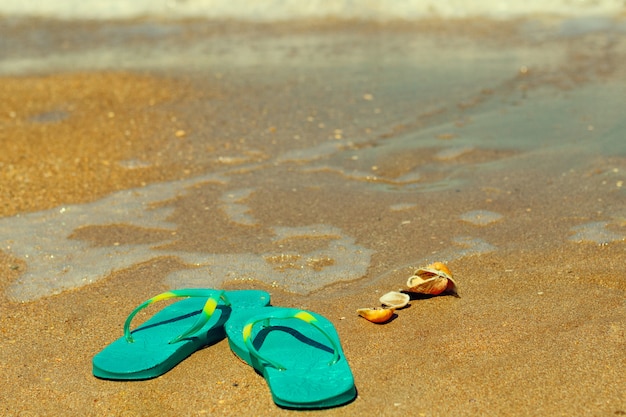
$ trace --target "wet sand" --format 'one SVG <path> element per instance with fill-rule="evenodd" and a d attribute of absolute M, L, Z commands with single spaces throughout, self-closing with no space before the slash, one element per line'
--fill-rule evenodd
<path fill-rule="evenodd" d="M 3 69 L 0 117 L 2 217 L 8 217 L 97 200 L 115 191 L 218 172 L 229 180 L 228 185 L 200 182 L 172 201 L 176 240 L 164 242 L 163 229 L 87 223 L 70 237 L 93 246 L 156 244 L 181 252 L 266 254 L 277 250 L 272 228 L 328 223 L 354 237 L 357 244 L 374 250 L 366 275 L 301 294 L 254 276 L 224 282 L 224 288 L 259 288 L 269 290 L 274 305 L 311 309 L 328 317 L 337 328 L 358 389 L 358 398 L 347 406 L 315 412 L 321 415 L 626 415 L 626 303 L 624 179 L 626 156 L 618 107 L 625 85 L 623 33 L 615 32 L 550 36 L 553 21 L 544 21 L 543 37 L 523 38 L 515 28 L 533 23 L 501 24 L 426 22 L 421 25 L 313 24 L 304 28 L 220 24 L 204 30 L 201 22 L 188 23 L 192 33 L 173 30 L 154 43 L 149 37 L 132 38 L 134 24 L 117 24 L 122 41 L 100 39 L 101 25 L 84 23 L 62 28 L 51 22 L 33 22 L 10 29 L 17 46 Z M 91 357 L 121 333 L 121 325 L 134 305 L 171 287 L 170 273 L 190 268 L 189 263 L 167 253 L 118 271 L 88 285 L 20 303 L 6 293 L 28 267 L 28 261 L 1 251 L 0 287 L 3 291 L 0 331 L 1 410 L 3 415 L 254 415 L 265 416 L 296 414 L 274 406 L 264 380 L 233 355 L 225 341 L 198 352 L 165 375 L 147 382 L 100 381 L 91 375 Z M 388 324 L 376 325 L 357 317 L 356 308 L 374 306 L 382 293 L 402 288 L 414 266 L 439 259 L 447 260 L 460 288 L 460 297 L 444 296 L 414 300 Z M 529 123 L 545 137 L 544 147 L 495 140 L 491 146 L 469 146 L 466 137 L 511 134 L 526 127 L 524 120 L 497 130 L 494 123 L 518 107 L 545 109 L 546 101 L 561 109 L 590 95 L 598 101 L 581 109 L 572 105 L 569 120 L 556 111 L 553 119 L 529 112 Z M 404 87 L 412 72 L 401 65 L 407 39 L 419 39 L 425 61 L 430 55 L 444 74 Z M 513 49 L 511 66 L 483 61 L 463 79 L 445 79 L 446 67 L 470 52 L 495 57 Z M 219 197 L 232 190 L 255 190 L 244 200 L 256 223 L 243 225 L 220 211 Z M 38 57 L 41 46 L 30 43 L 31 24 L 57 35 L 52 53 Z M 302 70 L 310 50 L 297 48 L 301 39 L 317 39 L 310 48 L 326 47 L 320 67 Z M 499 213 L 505 218 L 482 226 L 460 218 L 473 209 Z M 289 250 L 303 254 L 325 247 L 324 239 L 308 238 L 292 241 Z M 612 239 L 593 228 L 579 241 L 571 238 L 577 226 L 603 221 Z M 189 47 L 189 61 L 163 63 L 154 56 Z M 240 43 L 261 46 L 261 51 L 239 58 L 227 49 Z M 396 138 L 415 133 L 430 140 L 415 150 Z M 95 47 L 124 59 L 93 61 L 85 51 Z M 196 61 L 194 45 L 204 45 L 207 61 Z M 483 250 L 467 237 L 490 243 L 496 250 Z M 146 58 L 133 60 L 123 46 Z M 570 138 L 580 134 L 561 148 L 559 135 Z M 92 33 L 94 37 L 76 41 L 75 34 Z M 296 30 L 302 37 L 293 42 L 288 36 Z M 209 46 L 196 40 L 211 36 Z"/>

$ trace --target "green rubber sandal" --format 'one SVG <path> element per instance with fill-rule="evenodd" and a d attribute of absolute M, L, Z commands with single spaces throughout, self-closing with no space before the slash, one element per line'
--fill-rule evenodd
<path fill-rule="evenodd" d="M 253 367 L 265 378 L 275 403 L 281 407 L 299 409 L 329 408 L 345 404 L 352 401 L 356 396 L 356 390 L 352 373 L 341 347 L 338 335 L 332 323 L 322 316 L 309 311 L 287 308 L 266 307 L 234 312 L 225 327 L 230 347 L 236 355 Z"/>
<path fill-rule="evenodd" d="M 267 292 L 255 290 L 227 291 L 208 289 L 181 289 L 162 293 L 142 303 L 130 313 L 124 325 L 124 336 L 114 341 L 93 358 L 93 375 L 99 378 L 117 380 L 137 380 L 153 378 L 165 373 L 196 351 L 204 347 L 215 343 L 225 338 L 224 325 L 234 310 L 263 307 L 269 304 L 270 296 Z M 162 309 L 135 330 L 130 330 L 131 321 L 139 311 L 156 302 L 177 297 L 188 297 Z"/>

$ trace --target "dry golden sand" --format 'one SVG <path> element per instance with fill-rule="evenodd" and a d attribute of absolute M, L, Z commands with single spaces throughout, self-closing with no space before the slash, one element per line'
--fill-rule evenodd
<path fill-rule="evenodd" d="M 84 202 L 117 190 L 135 187 L 149 182 L 180 177 L 191 174 L 182 167 L 169 164 L 168 153 L 186 152 L 184 141 L 171 141 L 172 137 L 183 137 L 190 132 L 183 122 L 161 104 L 174 102 L 184 95 L 188 97 L 194 96 L 192 90 L 182 82 L 140 74 L 95 72 L 39 76 L 3 77 L 0 89 L 3 99 L 0 105 L 0 141 L 3 151 L 0 155 L 1 186 L 0 193 L 0 215 L 5 216 L 27 211 L 43 210 L 63 203 Z M 151 165 L 128 176 L 128 170 L 119 162 L 137 160 Z"/>
<path fill-rule="evenodd" d="M 382 293 L 402 287 L 406 276 L 386 269 L 411 252 L 412 239 L 431 239 L 420 225 L 412 224 L 375 249 L 390 256 L 376 255 L 365 283 L 342 283 L 304 298 L 251 282 L 251 286 L 271 291 L 274 305 L 311 309 L 326 316 L 336 325 L 360 395 L 352 404 L 314 414 L 333 416 L 373 415 L 600 416 L 626 415 L 626 271 L 623 266 L 625 242 L 606 245 L 563 243 L 466 257 L 449 264 L 460 287 L 460 298 L 448 296 L 414 300 L 387 325 L 375 325 L 356 316 L 356 308 L 374 306 Z M 16 303 L 3 298 L 0 316 L 0 414 L 8 416 L 40 416 L 73 415 L 114 416 L 290 415 L 298 412 L 276 408 L 263 379 L 231 353 L 226 341 L 197 352 L 164 376 L 144 382 L 101 381 L 91 375 L 91 357 L 121 333 L 121 326 L 130 310 L 148 297 L 167 289 L 163 281 L 169 272 L 183 268 L 177 259 L 163 257 L 120 271 L 95 284 L 28 303 Z M 110 192 L 160 180 L 185 177 L 203 169 L 191 163 L 194 151 L 184 140 L 172 142 L 171 137 L 184 137 L 191 127 L 168 103 L 195 99 L 197 92 L 180 80 L 135 73 L 89 72 L 45 76 L 5 77 L 0 80 L 3 99 L 0 103 L 0 185 L 2 216 L 92 200 Z M 530 239 L 566 234 L 568 225 L 548 220 L 559 217 L 558 205 L 567 202 L 554 196 L 559 185 L 537 192 L 542 197 L 517 200 L 519 227 L 499 236 L 497 231 L 485 231 L 498 244 L 526 233 Z M 337 211 L 350 213 L 350 205 L 362 207 L 363 217 L 346 215 L 336 218 L 343 228 L 357 229 L 362 218 L 376 219 L 376 209 L 367 206 L 366 194 L 350 202 L 337 202 Z M 294 200 L 279 207 L 252 201 L 258 219 L 281 217 L 288 223 L 302 210 Z M 486 181 L 484 194 L 477 197 L 496 212 L 507 211 L 512 198 L 498 197 L 506 190 Z M 27 265 L 0 252 L 0 289 L 5 289 Z M 205 247 L 204 235 L 192 226 L 182 227 L 180 249 Z M 362 229 L 359 239 L 367 241 L 369 235 L 386 237 L 389 225 L 383 221 Z M 153 164 L 131 175 L 118 163 L 132 159 Z M 330 202 L 307 206 L 310 219 L 328 216 Z M 94 229 L 82 231 L 81 239 L 106 244 Z M 467 226 L 443 223 L 437 232 L 448 233 Z M 440 216 L 453 215 L 446 201 L 432 201 L 441 207 Z M 35 123 L 41 117 L 65 117 L 62 123 Z M 544 187 L 539 174 L 529 173 L 529 183 Z M 476 197 L 458 195 L 460 204 L 475 201 Z M 194 207 L 179 207 L 182 220 Z M 588 210 L 593 201 L 580 201 L 581 211 Z M 397 166 L 390 165 L 388 175 L 394 177 Z M 479 154 L 478 158 L 494 159 L 494 155 Z M 240 117 L 233 109 L 226 117 Z M 606 201 L 620 202 L 615 194 Z"/>

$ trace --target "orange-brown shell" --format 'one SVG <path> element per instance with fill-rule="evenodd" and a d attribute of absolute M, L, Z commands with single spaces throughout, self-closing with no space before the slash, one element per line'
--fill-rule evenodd
<path fill-rule="evenodd" d="M 452 277 L 452 273 L 446 265 L 440 262 L 435 263 L 417 269 L 413 275 L 407 280 L 408 292 L 432 295 L 438 295 L 445 292 L 457 294 L 457 287 Z"/>
<path fill-rule="evenodd" d="M 362 308 L 357 310 L 357 313 L 369 321 L 375 323 L 383 323 L 389 321 L 393 317 L 395 309 L 391 308 Z"/>
<path fill-rule="evenodd" d="M 435 276 L 439 276 L 447 278 L 452 280 L 452 274 L 449 268 L 444 263 L 440 262 L 436 262 L 424 267 L 418 268 L 414 274 L 421 277 L 425 279 Z"/>

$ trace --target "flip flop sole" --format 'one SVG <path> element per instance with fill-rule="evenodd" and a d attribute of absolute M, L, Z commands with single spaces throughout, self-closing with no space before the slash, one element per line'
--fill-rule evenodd
<path fill-rule="evenodd" d="M 253 308 L 269 304 L 270 296 L 265 291 L 249 290 L 225 292 L 231 306 L 218 305 L 208 321 L 194 334 L 175 343 L 169 342 L 183 333 L 195 323 L 207 300 L 205 297 L 187 298 L 169 305 L 156 313 L 144 323 L 132 332 L 133 343 L 122 336 L 93 357 L 93 375 L 101 379 L 123 380 L 137 380 L 153 378 L 165 373 L 196 351 L 219 341 L 225 337 L 224 325 L 230 316 L 233 309 L 242 309 Z"/>
<path fill-rule="evenodd" d="M 339 342 L 339 337 L 332 323 L 322 316 L 309 311 L 303 313 L 315 321 L 315 327 L 309 322 L 297 318 L 304 310 L 273 307 L 267 307 L 234 312 L 225 327 L 230 346 L 234 353 L 264 376 L 272 394 L 274 402 L 281 407 L 299 409 L 329 408 L 345 404 L 356 398 L 356 390 L 352 373 Z M 245 334 L 249 329 L 252 346 L 256 352 L 252 352 L 245 340 Z"/>

